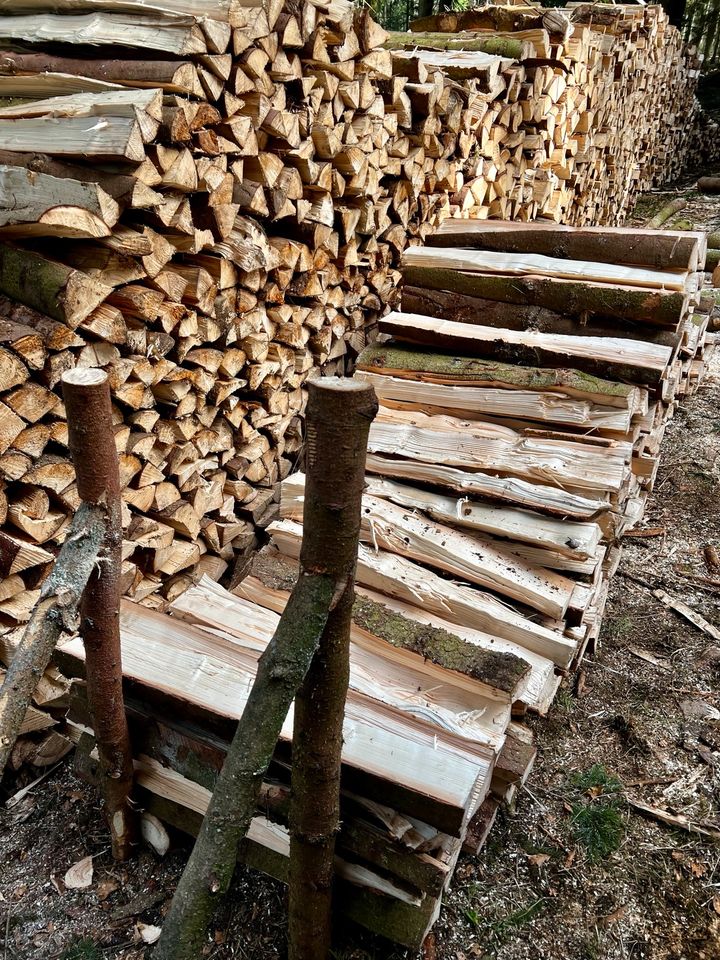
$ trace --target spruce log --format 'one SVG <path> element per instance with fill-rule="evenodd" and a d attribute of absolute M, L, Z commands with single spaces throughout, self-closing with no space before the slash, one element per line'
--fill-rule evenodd
<path fill-rule="evenodd" d="M 306 433 L 306 497 L 304 509 L 304 531 L 312 531 L 312 541 L 304 535 L 300 569 L 322 564 L 337 584 L 344 584 L 325 625 L 317 652 L 295 699 L 290 836 L 289 907 L 289 960 L 324 960 L 329 956 L 331 940 L 331 904 L 335 839 L 339 826 L 339 801 L 344 709 L 349 680 L 349 651 L 365 460 L 369 430 L 378 408 L 374 392 L 369 384 L 338 378 L 327 378 L 309 382 Z"/>
<path fill-rule="evenodd" d="M 108 376 L 104 371 L 90 368 L 77 368 L 62 375 L 62 388 L 68 426 L 68 443 L 75 467 L 78 496 L 86 503 L 101 506 L 106 512 L 107 520 L 102 550 L 102 561 L 91 577 L 82 598 L 80 632 L 85 647 L 88 695 L 100 756 L 101 784 L 106 816 L 110 828 L 113 856 L 120 861 L 128 859 L 137 840 L 137 827 L 130 797 L 133 780 L 132 754 L 123 702 L 119 615 L 123 536 L 118 458 L 114 437 L 112 408 Z"/>
<path fill-rule="evenodd" d="M 650 229 L 658 229 L 676 213 L 684 209 L 687 205 L 687 200 L 684 198 L 677 198 L 665 204 L 652 218 L 647 220 L 645 226 Z"/>
<path fill-rule="evenodd" d="M 426 245 L 436 247 L 460 247 L 510 253 L 535 253 L 557 258 L 645 266 L 657 269 L 673 269 L 696 270 L 704 234 L 679 231 L 652 231 L 620 227 L 590 227 L 576 228 L 553 224 L 482 221 L 446 219 L 435 233 L 427 238 Z"/>
<path fill-rule="evenodd" d="M 191 857 L 178 886 L 155 953 L 156 960 L 196 960 L 204 944 L 207 928 L 219 899 L 226 893 L 231 881 L 239 843 L 245 835 L 255 811 L 262 782 L 291 703 L 309 667 L 334 606 L 351 588 L 348 569 L 337 578 L 332 554 L 340 529 L 330 518 L 350 518 L 354 507 L 358 515 L 354 525 L 359 528 L 359 503 L 362 486 L 354 492 L 345 483 L 365 458 L 353 444 L 349 428 L 340 449 L 336 449 L 321 491 L 328 496 L 324 529 L 309 527 L 303 545 L 301 575 L 273 637 L 259 661 L 256 678 L 219 777 Z M 362 429 L 363 413 L 368 428 L 373 408 L 356 411 L 355 430 Z M 338 382 L 335 388 L 341 396 L 349 396 Z M 352 535 L 345 527 L 345 537 L 352 541 Z M 355 555 L 357 550 L 357 531 L 354 540 Z M 337 469 L 343 465 L 345 476 Z"/>
<path fill-rule="evenodd" d="M 402 269 L 405 285 L 425 288 L 446 290 L 465 295 L 518 304 L 530 304 L 550 309 L 560 313 L 569 313 L 582 316 L 609 317 L 641 321 L 651 324 L 676 329 L 685 312 L 688 299 L 685 293 L 633 288 L 621 286 L 535 276 L 508 276 L 465 273 L 450 269 L 406 266 Z"/>
<path fill-rule="evenodd" d="M 487 54 L 514 60 L 523 59 L 531 55 L 532 51 L 527 44 L 509 37 L 473 35 L 458 36 L 435 32 L 411 33 L 391 31 L 383 46 L 389 50 L 419 49 L 454 50 L 466 52 L 482 52 Z"/>
<path fill-rule="evenodd" d="M 592 401 L 599 404 L 635 410 L 639 388 L 624 383 L 604 380 L 570 369 L 521 366 L 477 358 L 430 351 L 400 343 L 384 343 L 367 346 L 357 359 L 357 369 L 432 383 L 461 384 L 469 386 L 498 386 L 512 390 L 525 390 L 532 389 L 555 392 Z"/>
<path fill-rule="evenodd" d="M 577 336 L 611 337 L 634 339 L 676 347 L 680 341 L 680 333 L 660 328 L 648 328 L 647 324 L 626 320 L 613 322 L 612 318 L 589 317 L 586 322 L 580 322 L 576 316 L 529 304 L 514 304 L 461 294 L 445 290 L 426 289 L 405 285 L 402 290 L 402 309 L 407 312 L 436 317 L 453 317 L 455 321 L 513 330 L 523 330 L 554 333 Z"/>
<path fill-rule="evenodd" d="M 4 244 L 0 244 L 0 290 L 7 296 L 75 329 L 112 292 L 111 288 L 77 270 L 48 259 L 33 252 Z"/>
<path fill-rule="evenodd" d="M 83 504 L 75 515 L 70 530 L 49 576 L 42 586 L 40 595 L 23 635 L 22 642 L 13 658 L 0 691 L 0 778 L 3 773 L 12 751 L 37 684 L 49 663 L 58 640 L 63 630 L 72 630 L 82 594 L 96 566 L 105 534 L 106 512 L 104 508 L 96 505 Z"/>

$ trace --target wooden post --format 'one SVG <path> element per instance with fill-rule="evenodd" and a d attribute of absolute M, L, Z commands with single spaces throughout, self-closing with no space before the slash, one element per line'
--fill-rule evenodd
<path fill-rule="evenodd" d="M 301 564 L 305 567 L 321 561 L 342 590 L 330 615 L 311 666 L 295 700 L 290 826 L 291 830 L 289 878 L 289 960 L 321 960 L 329 956 L 331 933 L 331 901 L 335 839 L 339 826 L 339 793 L 344 709 L 349 677 L 349 645 L 368 432 L 377 410 L 374 391 L 367 383 L 330 377 L 308 383 L 306 478 Z"/>
<path fill-rule="evenodd" d="M 62 375 L 62 385 L 69 432 L 69 445 L 75 467 L 78 493 L 84 503 L 103 507 L 107 517 L 101 558 L 82 597 L 80 633 L 85 644 L 88 697 L 100 757 L 101 783 L 111 835 L 113 855 L 118 861 L 130 857 L 136 834 L 130 799 L 133 777 L 133 762 L 123 698 L 119 618 L 122 533 L 118 458 L 114 440 L 110 392 L 107 375 L 102 370 L 77 368 Z"/>
<path fill-rule="evenodd" d="M 81 505 L 74 518 L 71 527 L 51 573 L 44 583 L 19 647 L 10 665 L 0 691 L 0 779 L 10 757 L 37 684 L 47 667 L 63 629 L 72 629 L 82 594 L 95 568 L 105 533 L 105 509 L 96 506 Z"/>
<path fill-rule="evenodd" d="M 217 782 L 194 849 L 175 893 L 153 960 L 197 960 L 205 943 L 207 927 L 219 903 L 231 884 L 239 843 L 245 835 L 256 810 L 262 784 L 287 713 L 309 667 L 334 609 L 352 602 L 352 565 L 338 563 L 337 556 L 357 556 L 362 479 L 369 426 L 377 408 L 373 390 L 350 379 L 326 378 L 317 392 L 333 392 L 335 423 L 331 440 L 325 435 L 332 425 L 324 418 L 314 426 L 315 405 L 311 403 L 308 412 L 308 460 L 321 466 L 327 473 L 315 489 L 322 505 L 316 512 L 320 522 L 306 525 L 298 580 L 273 637 L 259 661 L 256 678 Z M 350 478 L 356 478 L 357 489 L 348 487 Z"/>

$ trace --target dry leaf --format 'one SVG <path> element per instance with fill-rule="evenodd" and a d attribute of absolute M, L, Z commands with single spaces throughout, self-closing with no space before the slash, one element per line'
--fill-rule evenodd
<path fill-rule="evenodd" d="M 718 914 L 720 914 L 720 896 L 715 896 L 712 902 L 714 911 Z"/>
<path fill-rule="evenodd" d="M 111 894 L 119 889 L 119 884 L 115 879 L 108 877 L 100 882 L 97 886 L 96 893 L 99 901 L 104 901 Z"/>
<path fill-rule="evenodd" d="M 541 853 L 540 854 L 528 855 L 527 859 L 530 864 L 537 867 L 541 867 L 550 860 L 550 855 Z"/>
<path fill-rule="evenodd" d="M 706 867 L 704 864 L 693 861 L 690 861 L 689 867 L 692 874 L 697 877 L 702 877 L 706 872 Z"/>
<path fill-rule="evenodd" d="M 627 911 L 626 905 L 621 905 L 611 913 L 605 916 L 599 918 L 601 924 L 606 927 L 610 926 L 622 918 Z"/>
<path fill-rule="evenodd" d="M 568 853 L 564 863 L 564 868 L 568 869 L 573 863 L 577 853 L 576 848 L 573 847 Z"/>
<path fill-rule="evenodd" d="M 54 874 L 52 874 L 50 878 L 52 884 L 58 893 L 58 894 L 63 895 L 66 890 L 63 880 Z"/>
<path fill-rule="evenodd" d="M 92 884 L 93 872 L 93 860 L 92 856 L 87 856 L 73 865 L 66 873 L 64 877 L 65 886 L 69 889 L 83 889 L 87 888 Z"/>
<path fill-rule="evenodd" d="M 157 926 L 140 922 L 138 922 L 136 928 L 142 940 L 147 944 L 152 944 L 158 941 L 161 934 L 161 928 Z"/>

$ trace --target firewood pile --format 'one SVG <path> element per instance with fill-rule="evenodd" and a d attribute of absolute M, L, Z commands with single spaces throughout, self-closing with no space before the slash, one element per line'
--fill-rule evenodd
<path fill-rule="evenodd" d="M 251 7 L 234 2 L 76 0 L 58 7 L 43 0 L 7 0 L 0 28 L 0 331 L 0 509 L 3 582 L 0 615 L 8 628 L 25 621 L 78 502 L 58 386 L 62 372 L 76 365 L 104 368 L 112 380 L 125 506 L 124 590 L 131 599 L 162 609 L 200 576 L 230 577 L 237 558 L 253 550 L 257 532 L 276 512 L 276 485 L 295 467 L 301 450 L 305 378 L 344 370 L 372 337 L 377 317 L 397 300 L 399 258 L 407 245 L 424 240 L 447 216 L 615 222 L 628 209 L 637 189 L 674 171 L 681 160 L 682 118 L 691 106 L 695 66 L 659 7 L 537 13 L 495 7 L 464 20 L 442 19 L 428 32 L 392 37 L 344 0 Z M 447 41 L 446 29 L 472 30 Z"/>

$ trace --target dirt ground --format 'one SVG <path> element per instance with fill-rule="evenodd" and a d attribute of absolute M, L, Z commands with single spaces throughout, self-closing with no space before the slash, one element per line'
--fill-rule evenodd
<path fill-rule="evenodd" d="M 581 672 L 565 680 L 549 718 L 531 720 L 539 746 L 538 762 L 514 809 L 501 813 L 482 856 L 462 859 L 426 958 L 433 960 L 720 960 L 720 845 L 716 840 L 663 824 L 638 812 L 630 803 L 637 800 L 682 816 L 720 835 L 720 644 L 656 600 L 652 589 L 661 588 L 720 626 L 720 570 L 707 560 L 707 545 L 720 549 L 720 357 L 698 395 L 685 403 L 667 430 L 659 477 L 642 527 L 654 535 L 628 540 L 612 587 L 599 650 L 584 661 Z M 75 778 L 65 761 L 20 801 L 0 811 L 0 959 L 5 960 L 141 960 L 148 952 L 141 939 L 147 925 L 159 925 L 187 856 L 187 840 L 174 834 L 171 852 L 162 860 L 146 850 L 128 867 L 112 862 L 95 792 Z M 206 956 L 219 959 L 267 960 L 284 957 L 285 893 L 281 884 L 239 869 L 228 906 L 219 917 Z M 351 929 L 339 934 L 336 960 L 408 960 L 415 955 Z M 720 228 L 720 205 L 691 193 L 684 217 L 709 229 Z M 65 890 L 62 879 L 69 867 L 92 854 L 94 873 L 89 889 Z M 671 191 L 645 198 L 640 213 L 647 218 Z"/>

